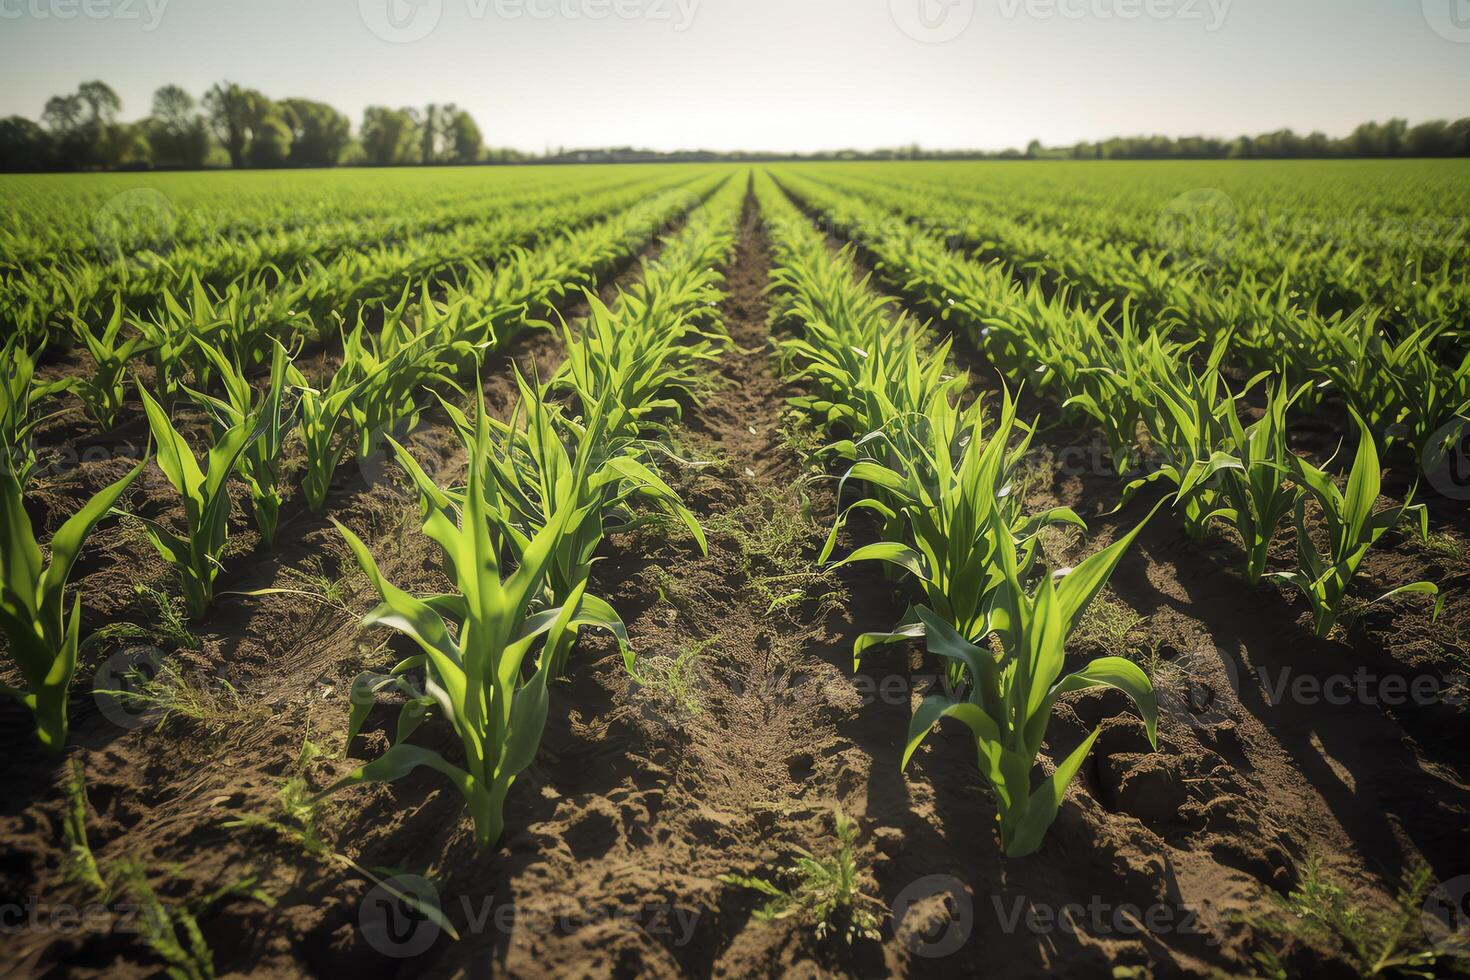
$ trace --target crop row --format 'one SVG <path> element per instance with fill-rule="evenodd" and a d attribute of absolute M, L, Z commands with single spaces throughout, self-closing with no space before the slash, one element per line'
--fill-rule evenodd
<path fill-rule="evenodd" d="M 1238 174 L 1218 173 L 1221 187 L 1199 186 L 1211 173 L 1160 170 L 1067 172 L 1050 179 L 1031 174 L 1019 184 L 1005 179 L 976 180 L 974 173 L 941 167 L 909 172 L 843 171 L 840 179 L 888 195 L 920 196 L 960 243 L 989 255 L 1045 270 L 1087 286 L 1097 265 L 1114 266 L 1147 282 L 1164 272 L 1214 288 L 1280 292 L 1308 311 L 1377 307 L 1402 326 L 1435 326 L 1470 309 L 1470 288 L 1456 272 L 1470 257 L 1470 223 L 1463 194 L 1450 175 L 1424 163 L 1410 180 L 1368 183 L 1362 170 L 1327 169 L 1321 174 L 1279 171 L 1272 182 L 1241 181 Z"/>
<path fill-rule="evenodd" d="M 137 320 L 156 320 L 178 314 L 206 317 L 220 304 L 244 307 L 240 314 L 285 326 L 309 316 L 320 322 L 336 311 L 349 319 L 362 304 L 385 301 L 413 282 L 452 283 L 512 254 L 608 216 L 676 183 L 646 180 L 595 187 L 583 194 L 554 185 L 537 185 L 442 232 L 416 234 L 402 240 L 374 238 L 370 227 L 344 233 L 311 229 L 261 234 L 241 239 L 218 238 L 196 246 L 161 243 L 129 244 L 112 259 L 71 261 L 12 273 L 3 286 L 7 305 L 0 317 L 36 342 L 79 321 L 97 325 L 118 304 Z"/>
<path fill-rule="evenodd" d="M 923 639 L 929 652 L 949 665 L 949 692 L 928 696 L 911 719 L 904 765 L 934 726 L 946 717 L 965 724 L 974 738 L 980 772 L 995 793 L 1002 844 L 1008 855 L 1021 856 L 1037 850 L 1057 813 L 1064 791 L 1090 750 L 1096 731 L 1034 789 L 1030 780 L 1055 701 L 1063 693 L 1097 687 L 1120 689 L 1135 701 L 1154 739 L 1157 720 L 1156 698 L 1147 676 L 1127 658 L 1103 657 L 1063 676 L 1066 640 L 1129 547 L 1141 526 L 1070 571 L 1038 575 L 1038 536 L 1047 525 L 1084 523 L 1068 508 L 1028 515 L 1012 488 L 1032 435 L 1007 394 L 997 419 L 991 419 L 979 399 L 966 402 L 967 378 L 947 364 L 948 342 L 934 346 L 926 328 L 858 281 L 850 254 L 832 255 L 821 235 L 763 174 L 756 187 L 776 258 L 771 281 L 777 298 L 774 315 L 798 333 L 780 344 L 791 378 L 812 391 L 793 402 L 834 440 L 824 453 L 846 468 L 841 483 L 861 488 L 862 498 L 845 508 L 826 547 L 830 555 L 845 517 L 856 509 L 872 512 L 881 524 L 880 540 L 859 548 L 837 564 L 876 560 L 894 565 L 915 582 L 923 598 L 891 633 L 862 635 L 855 643 L 855 660 L 882 644 Z"/>
<path fill-rule="evenodd" d="M 90 499 L 52 538 L 46 564 L 25 505 L 25 484 L 38 462 L 33 439 L 46 401 L 72 391 L 102 425 L 110 425 L 133 388 L 148 420 L 155 462 L 182 506 L 182 522 L 142 520 L 150 542 L 177 574 L 190 615 L 201 617 L 212 603 L 228 540 L 231 496 L 244 489 L 262 539 L 270 546 L 285 491 L 280 459 L 287 440 L 298 440 L 306 455 L 301 492 L 312 512 L 323 509 L 337 466 L 353 451 L 365 457 L 386 442 L 416 478 L 423 478 L 392 437 L 414 427 L 431 392 L 473 447 L 499 446 L 481 478 L 518 481 L 519 490 L 481 482 L 508 516 L 498 541 L 508 549 L 540 539 L 536 520 L 558 527 L 556 564 L 570 608 L 554 648 L 564 659 L 565 635 L 585 622 L 609 622 L 606 605 L 576 592 L 577 564 L 585 571 L 603 519 L 635 496 L 688 515 L 640 458 L 644 414 L 656 410 L 711 351 L 691 334 L 715 328 L 707 308 L 714 297 L 711 267 L 733 234 L 720 228 L 735 207 L 732 183 L 715 173 L 696 184 L 701 193 L 671 190 L 505 264 L 441 303 L 425 294 L 381 311 L 381 325 L 370 331 L 362 320 L 342 337 L 342 356 L 326 381 L 309 381 L 279 338 L 261 323 L 191 325 L 160 346 L 123 322 L 120 307 L 102 332 L 81 331 L 94 361 L 92 374 L 45 385 L 35 382 L 35 360 L 16 337 L 6 344 L 0 439 L 8 464 L 0 475 L 0 519 L 8 543 L 0 557 L 0 624 L 24 685 L 3 690 L 33 711 L 41 743 L 56 750 L 66 741 L 66 698 L 80 646 L 81 597 L 64 595 L 73 564 L 90 531 L 113 512 L 148 461 Z M 569 343 L 567 366 L 545 385 L 523 382 L 523 412 L 511 425 L 497 425 L 478 411 L 473 423 L 443 398 L 516 332 L 569 296 L 594 286 L 722 184 L 663 261 L 650 264 L 644 282 L 608 311 L 588 292 L 591 315 Z M 211 441 L 199 456 L 174 423 L 186 402 L 207 413 Z M 586 442 L 570 472 L 555 462 L 554 446 L 573 437 Z M 561 512 L 564 494 L 594 492 L 605 509 Z M 563 417 L 548 393 L 570 392 L 582 415 Z M 129 377 L 145 353 L 155 369 L 148 387 Z M 431 496 L 444 520 L 454 497 L 437 489 Z M 544 615 L 532 637 L 534 641 L 554 625 Z M 595 463 L 595 488 L 578 483 Z M 531 573 L 539 597 L 546 569 Z M 582 543 L 568 549 L 561 530 Z"/>
<path fill-rule="evenodd" d="M 922 309 L 963 329 L 1014 385 L 1033 385 L 1058 405 L 1091 423 L 1108 439 L 1117 473 L 1127 479 L 1145 454 L 1144 474 L 1126 484 L 1125 499 L 1147 483 L 1164 483 L 1172 489 L 1172 503 L 1187 532 L 1198 541 L 1217 523 L 1231 527 L 1242 541 L 1245 577 L 1253 585 L 1268 574 L 1270 547 L 1281 525 L 1289 523 L 1295 530 L 1296 567 L 1271 577 L 1303 594 L 1311 607 L 1316 633 L 1326 637 L 1336 623 L 1351 584 L 1371 548 L 1388 532 L 1411 525 L 1427 536 L 1427 511 L 1409 500 L 1379 511 L 1382 472 L 1374 432 L 1360 415 L 1357 422 L 1360 438 L 1344 492 L 1323 469 L 1287 448 L 1288 412 L 1310 389 L 1263 372 L 1233 391 L 1220 366 L 1229 348 L 1227 334 L 1194 358 L 1197 345 L 1143 332 L 1126 316 L 1119 327 L 1046 294 L 1035 285 L 1019 286 L 1000 267 L 968 261 L 907 223 L 887 220 L 862 202 L 801 182 L 801 198 L 861 241 L 877 260 L 878 275 Z M 1264 386 L 1265 408 L 1258 421 L 1242 421 L 1242 400 Z M 1377 601 L 1402 593 L 1438 594 L 1433 583 L 1419 582 L 1398 587 Z M 1146 433 L 1145 447 L 1138 444 L 1139 427 Z"/>
<path fill-rule="evenodd" d="M 884 240 L 891 259 L 903 255 L 901 267 L 912 278 L 895 285 L 922 293 L 921 300 L 944 300 L 933 307 L 934 313 L 967 318 L 983 330 L 999 314 L 1035 323 L 1060 324 L 1065 333 L 1138 335 L 1159 334 L 1162 345 L 1199 341 L 1207 347 L 1226 343 L 1230 359 L 1250 371 L 1283 370 L 1294 385 L 1310 384 L 1304 400 L 1314 404 L 1329 393 L 1339 394 L 1379 437 L 1382 449 L 1401 442 L 1417 453 L 1435 453 L 1454 440 L 1453 424 L 1470 418 L 1470 356 L 1461 343 L 1463 317 L 1446 310 L 1415 330 L 1388 328 L 1376 307 L 1363 307 L 1348 315 L 1321 316 L 1299 300 L 1294 286 L 1283 283 L 1257 289 L 1248 279 L 1226 288 L 1151 256 L 1110 245 L 1089 251 L 1084 237 L 1058 233 L 1036 247 L 1063 281 L 1059 291 L 1017 273 L 1013 264 L 972 258 L 950 250 L 942 232 L 931 231 L 948 211 L 919 191 L 890 189 L 880 193 L 824 185 L 795 174 L 783 178 L 806 199 L 817 200 L 848 235 Z M 1464 285 L 1460 278 L 1444 275 L 1433 286 Z M 1012 259 L 1023 266 L 1029 261 L 1025 250 Z M 1126 429 L 1131 419 L 1122 415 L 1114 428 Z"/>

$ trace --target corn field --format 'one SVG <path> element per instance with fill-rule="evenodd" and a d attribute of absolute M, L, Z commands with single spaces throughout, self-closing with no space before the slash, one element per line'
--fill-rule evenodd
<path fill-rule="evenodd" d="M 1451 975 L 1470 952 L 1470 791 L 1463 749 L 1470 654 L 1470 172 L 1459 160 L 1091 164 L 1064 162 L 688 164 L 0 177 L 0 443 L 0 719 L 11 747 L 0 827 L 0 930 L 21 972 L 61 976 L 567 974 L 1034 975 Z"/>

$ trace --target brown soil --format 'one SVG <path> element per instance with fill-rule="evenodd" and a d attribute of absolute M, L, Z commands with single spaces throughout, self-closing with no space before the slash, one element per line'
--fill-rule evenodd
<path fill-rule="evenodd" d="M 885 975 L 1099 976 L 1119 965 L 1157 976 L 1254 972 L 1254 952 L 1276 948 L 1296 971 L 1344 973 L 1347 963 L 1329 941 L 1279 941 L 1258 925 L 1315 855 L 1365 907 L 1381 909 L 1416 860 L 1445 880 L 1468 872 L 1464 697 L 1422 705 L 1271 703 L 1266 693 L 1282 674 L 1326 678 L 1365 667 L 1379 677 L 1450 679 L 1464 695 L 1467 564 L 1401 539 L 1372 557 L 1357 590 L 1364 595 L 1422 576 L 1439 580 L 1450 598 L 1438 626 L 1415 599 L 1372 608 L 1331 643 L 1312 640 L 1301 603 L 1272 587 L 1247 588 L 1230 541 L 1195 545 L 1161 512 L 1118 570 L 1111 593 L 1143 620 L 1125 642 L 1156 651 L 1164 706 L 1157 754 L 1121 697 L 1069 696 L 1056 710 L 1045 755 L 1058 758 L 1100 723 L 1104 731 L 1040 853 L 1015 861 L 1000 855 L 991 803 L 962 728 L 946 726 L 899 772 L 911 705 L 935 667 L 916 649 L 874 655 L 853 675 L 852 639 L 899 623 L 908 594 L 871 564 L 826 573 L 814 562 L 835 509 L 835 480 L 802 462 L 803 433 L 788 421 L 765 318 L 769 253 L 749 203 L 723 309 L 733 340 L 716 390 L 688 412 L 667 474 L 708 530 L 708 556 L 684 532 L 656 524 L 610 538 L 593 587 L 618 605 L 640 654 L 640 681 L 628 676 L 613 645 L 592 636 L 576 651 L 570 678 L 556 687 L 541 753 L 510 794 L 506 836 L 492 853 L 476 854 L 458 794 L 433 773 L 334 797 L 319 825 L 323 841 L 379 875 L 426 875 L 460 933 L 411 956 L 384 955 L 360 927 L 371 881 L 270 831 L 225 828 L 233 815 L 280 815 L 276 796 L 293 775 L 320 785 L 380 750 L 394 713 L 374 713 L 360 745 L 343 746 L 349 683 L 359 669 L 383 667 L 405 648 L 356 624 L 372 597 L 327 521 L 293 510 L 276 557 L 262 557 L 238 512 L 240 551 L 222 590 L 305 584 L 287 569 L 318 570 L 344 587 L 340 605 L 289 596 L 222 599 L 192 649 L 168 654 L 232 685 L 206 721 L 178 718 L 128 731 L 105 718 L 89 692 L 100 650 L 78 675 L 71 756 L 85 764 L 90 841 L 104 870 L 133 855 L 166 903 L 192 902 L 253 875 L 275 907 L 241 896 L 213 903 L 198 916 L 220 973 L 280 975 Z M 61 764 L 24 749 L 6 760 L 0 812 L 0 897 L 84 904 L 87 889 L 66 877 Z M 849 915 L 827 936 L 799 915 L 762 921 L 763 896 L 721 875 L 761 876 L 789 889 L 799 851 L 833 853 L 835 808 L 857 821 L 856 884 L 881 939 L 845 938 Z M 391 582 L 420 593 L 443 585 L 436 552 L 417 530 L 416 504 L 396 482 L 350 464 L 329 513 L 365 538 Z M 115 929 L 63 935 L 53 927 L 8 934 L 4 958 L 19 974 L 138 976 L 157 974 L 160 962 L 140 939 Z M 150 615 L 131 585 L 169 581 L 140 538 L 116 526 L 95 536 L 79 569 L 89 628 Z M 1089 540 L 1048 539 L 1049 556 L 1064 564 L 1084 557 L 1140 519 L 1152 502 L 1140 498 L 1115 517 L 1117 478 L 1038 464 L 1028 503 L 1074 505 L 1094 530 Z M 50 526 L 127 463 L 85 462 L 37 497 Z M 465 460 L 449 428 L 431 417 L 409 439 L 416 456 L 442 480 L 458 477 Z M 554 366 L 558 341 L 527 333 L 485 375 L 492 408 L 507 408 L 509 359 Z M 1037 440 L 1055 455 L 1092 439 L 1054 427 Z M 29 747 L 24 714 L 4 704 L 0 730 Z M 1078 637 L 1076 662 L 1112 650 L 1096 628 Z M 873 528 L 854 521 L 837 553 L 873 539 Z M 448 733 L 431 726 L 417 739 L 448 749 Z M 1072 904 L 1076 927 L 1044 919 Z M 138 502 L 161 508 L 165 494 L 145 488 Z M 302 763 L 307 739 L 323 754 Z"/>

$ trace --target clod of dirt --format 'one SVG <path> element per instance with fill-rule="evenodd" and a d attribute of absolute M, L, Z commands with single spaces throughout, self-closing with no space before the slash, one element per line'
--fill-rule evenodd
<path fill-rule="evenodd" d="M 1176 820 L 1188 797 L 1187 785 L 1180 772 L 1177 758 L 1148 753 L 1120 753 L 1099 757 L 1099 770 L 1106 801 L 1111 808 L 1150 822 L 1165 822 Z"/>

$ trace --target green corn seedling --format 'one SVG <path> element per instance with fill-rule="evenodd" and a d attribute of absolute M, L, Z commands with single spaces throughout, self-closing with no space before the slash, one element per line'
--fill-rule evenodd
<path fill-rule="evenodd" d="M 1025 587 L 1014 551 L 1002 547 L 998 555 L 1002 581 L 992 606 L 990 625 L 1002 640 L 1003 656 L 970 642 L 934 611 L 922 606 L 916 609 L 930 653 L 960 663 L 972 681 L 965 696 L 933 695 L 925 699 L 912 719 L 902 765 L 906 767 L 919 745 L 940 720 L 951 717 L 966 724 L 975 741 L 981 773 L 995 794 L 1002 847 L 1009 857 L 1022 857 L 1037 851 L 1054 820 L 1067 787 L 1076 774 L 1101 729 L 1095 731 L 1033 789 L 1032 773 L 1056 699 L 1064 693 L 1102 687 L 1118 689 L 1132 698 L 1147 726 L 1150 741 L 1156 745 L 1157 705 L 1151 682 L 1135 664 L 1121 657 L 1097 658 L 1076 672 L 1062 677 L 1067 639 L 1144 525 L 1079 565 L 1056 583 L 1046 575 L 1033 596 Z"/>
<path fill-rule="evenodd" d="M 1412 491 L 1405 502 L 1374 513 L 1381 490 L 1381 469 L 1375 438 L 1365 422 L 1355 416 L 1360 432 L 1358 450 L 1344 490 L 1340 489 L 1327 473 L 1297 456 L 1291 460 L 1291 476 L 1305 491 L 1294 507 L 1297 538 L 1297 570 L 1275 574 L 1277 579 L 1300 590 L 1311 605 L 1315 634 L 1327 638 L 1337 621 L 1340 607 L 1365 556 L 1384 534 L 1413 519 L 1421 537 L 1428 537 L 1428 515 L 1423 505 L 1412 505 Z M 1308 497 L 1316 501 L 1326 523 L 1327 549 L 1320 549 L 1309 525 L 1306 503 Z M 1374 602 L 1380 602 L 1396 595 L 1410 593 L 1440 596 L 1436 585 L 1423 581 L 1395 588 Z M 1436 619 L 1443 602 L 1440 597 L 1435 606 Z"/>
<path fill-rule="evenodd" d="M 504 800 L 515 778 L 533 761 L 547 718 L 551 657 L 532 657 L 538 642 L 554 648 L 578 619 L 583 592 L 576 589 L 563 607 L 532 611 L 553 563 L 557 542 L 581 515 L 566 510 L 555 513 L 526 544 L 514 572 L 505 572 L 492 529 L 495 504 L 482 476 L 482 456 L 489 452 L 489 428 L 482 413 L 476 421 L 476 457 L 472 457 L 458 525 L 444 511 L 432 509 L 423 530 L 442 548 L 446 570 L 458 592 L 418 600 L 385 581 L 365 544 L 342 525 L 337 525 L 383 602 L 364 619 L 364 626 L 384 625 L 411 638 L 421 651 L 386 674 L 363 673 L 354 683 L 350 736 L 357 733 L 379 692 L 392 690 L 406 696 L 391 749 L 327 788 L 326 793 L 369 782 L 393 781 L 424 765 L 446 776 L 462 794 L 473 820 L 475 841 L 482 850 L 494 845 L 504 831 Z M 462 765 L 407 740 L 426 719 L 435 714 L 451 725 L 465 754 Z"/>
<path fill-rule="evenodd" d="M 240 457 L 239 472 L 249 491 L 253 516 L 266 546 L 273 547 L 282 501 L 280 482 L 280 462 L 292 420 L 284 407 L 284 395 L 291 358 L 282 344 L 275 340 L 270 373 L 265 389 L 257 395 L 246 379 L 239 365 L 231 360 L 220 350 L 200 340 L 199 349 L 211 364 L 226 394 L 224 400 L 196 391 L 193 395 L 213 408 L 217 418 L 217 436 L 247 421 L 260 430 L 259 436 L 249 443 Z"/>
<path fill-rule="evenodd" d="M 0 548 L 0 631 L 5 635 L 10 654 L 24 681 L 23 689 L 0 685 L 0 693 L 16 698 L 33 713 L 40 742 L 48 751 L 60 751 L 66 742 L 68 727 L 68 690 L 77 665 L 81 620 L 81 598 L 78 593 L 68 611 L 65 599 L 66 583 L 88 534 L 108 515 L 145 466 L 146 459 L 120 480 L 96 494 L 53 535 L 50 544 L 50 563 L 45 564 L 25 508 L 20 484 L 12 472 L 0 470 L 0 528 L 5 543 Z"/>
<path fill-rule="evenodd" d="M 112 428 L 125 398 L 125 380 L 128 364 L 139 352 L 144 340 L 141 336 L 119 339 L 123 323 L 123 303 L 117 299 L 110 320 L 99 334 L 80 319 L 73 320 L 73 333 L 87 348 L 94 362 L 92 375 L 79 377 L 71 389 L 82 401 L 88 416 L 104 428 Z"/>
<path fill-rule="evenodd" d="M 48 396 L 74 388 L 75 379 L 67 379 L 43 385 L 35 383 L 36 356 L 28 351 L 19 336 L 11 338 L 0 350 L 0 370 L 5 374 L 0 380 L 0 455 L 0 464 L 15 476 L 23 490 L 37 463 L 33 440 L 34 430 L 45 419 L 34 416 L 35 406 Z"/>
<path fill-rule="evenodd" d="M 179 495 L 184 512 L 186 537 L 180 537 L 152 519 L 142 519 L 154 548 L 180 575 L 187 611 L 197 619 L 207 611 L 214 598 L 214 582 L 221 568 L 220 561 L 227 541 L 230 504 L 228 480 L 246 449 L 262 432 L 263 422 L 251 416 L 234 422 L 224 429 L 208 452 L 202 469 L 185 440 L 175 429 L 166 412 L 140 385 L 138 389 L 158 451 L 157 463 L 169 483 Z"/>
<path fill-rule="evenodd" d="M 1047 525 L 1061 522 L 1086 527 L 1073 511 L 1063 507 L 1030 518 L 1022 514 L 1014 492 L 1014 470 L 1029 448 L 1030 434 L 1011 447 L 1011 437 L 1017 427 L 1014 403 L 1007 392 L 999 422 L 987 439 L 978 403 L 961 413 L 940 388 L 925 414 L 902 416 L 880 437 L 892 450 L 889 464 L 863 459 L 852 466 L 842 480 L 857 479 L 875 489 L 876 495 L 852 504 L 883 516 L 893 538 L 861 547 L 837 565 L 880 559 L 909 571 L 923 588 L 928 607 L 972 642 L 980 642 L 988 630 L 989 606 L 1003 581 L 999 555 L 1021 549 L 1020 574 L 1024 577 L 1033 563 L 1037 534 Z M 910 622 L 889 634 L 865 634 L 855 642 L 855 668 L 866 650 L 878 644 L 911 639 L 916 625 Z M 960 663 L 952 661 L 951 684 L 962 682 Z M 838 532 L 835 525 L 822 557 L 830 553 Z"/>
<path fill-rule="evenodd" d="M 307 469 L 303 479 L 303 491 L 311 512 L 321 512 L 337 468 L 354 447 L 362 458 L 369 456 L 391 427 L 411 428 L 419 414 L 415 393 L 420 385 L 435 383 L 453 384 L 446 375 L 451 365 L 439 360 L 446 347 L 429 343 L 428 331 L 414 335 L 396 319 L 388 321 L 377 343 L 364 341 L 362 323 L 344 337 L 343 361 L 323 390 L 313 387 L 293 365 L 287 367 L 290 383 L 300 392 L 298 429 L 306 451 Z"/>
<path fill-rule="evenodd" d="M 1302 492 L 1299 484 L 1290 483 L 1286 420 L 1287 411 L 1304 389 L 1288 395 L 1284 380 L 1269 396 L 1262 418 L 1245 429 L 1234 411 L 1223 413 L 1230 435 L 1225 449 L 1215 454 L 1207 468 L 1218 484 L 1221 506 L 1211 515 L 1232 523 L 1243 541 L 1247 556 L 1246 575 L 1250 584 L 1257 585 L 1266 574 L 1270 547 L 1277 529 L 1291 514 Z"/>

